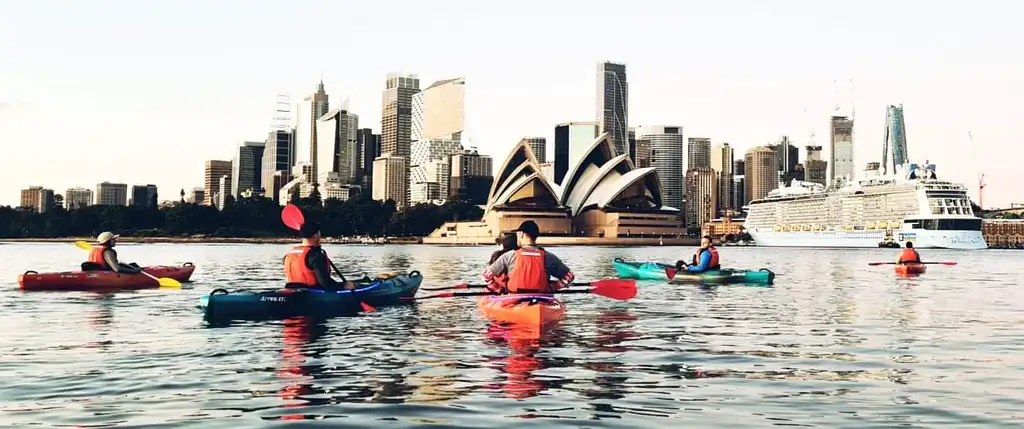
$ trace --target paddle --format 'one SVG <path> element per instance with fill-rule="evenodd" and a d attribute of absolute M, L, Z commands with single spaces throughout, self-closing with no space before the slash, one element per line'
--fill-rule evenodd
<path fill-rule="evenodd" d="M 593 286 L 592 288 L 586 289 L 567 289 L 554 291 L 549 293 L 556 294 L 566 294 L 589 293 L 595 294 L 612 299 L 621 300 L 628 300 L 636 296 L 637 290 L 636 285 L 634 280 L 613 279 L 608 279 L 593 282 L 581 283 L 573 283 L 574 286 Z M 402 300 L 406 301 L 441 298 L 479 296 L 498 295 L 490 291 L 472 292 L 465 293 L 451 292 L 415 298 L 413 297 L 403 297 Z M 473 287 L 481 287 L 481 285 L 471 285 L 465 284 L 466 288 Z M 461 284 L 456 287 L 463 286 Z"/>
<path fill-rule="evenodd" d="M 304 216 L 300 208 L 293 204 L 288 204 L 283 208 L 281 215 L 282 222 L 291 229 L 298 231 L 305 222 Z M 341 278 L 342 282 L 347 282 L 347 280 L 330 258 L 327 258 L 328 262 L 335 274 L 336 274 Z M 361 301 L 362 308 L 367 312 L 375 310 L 375 308 Z"/>
<path fill-rule="evenodd" d="M 170 278 L 158 278 L 144 271 L 140 271 L 140 273 L 152 279 L 157 281 L 160 287 L 167 288 L 180 288 L 182 287 L 181 283 L 174 279 Z M 88 243 L 84 241 L 77 241 L 73 244 L 79 248 L 86 251 L 92 251 L 93 247 Z"/>
<path fill-rule="evenodd" d="M 584 286 L 607 287 L 613 288 L 620 287 L 628 288 L 632 285 L 635 288 L 635 280 L 611 279 L 605 279 L 592 282 L 576 283 L 570 284 L 573 286 Z M 427 291 L 440 291 L 460 289 L 481 289 L 489 287 L 485 284 L 476 284 L 460 283 L 452 286 L 432 288 L 420 288 L 420 290 Z"/>
<path fill-rule="evenodd" d="M 919 262 L 919 264 L 930 265 L 939 265 L 954 266 L 958 264 L 957 262 L 944 261 L 940 262 Z M 892 262 L 872 262 L 868 263 L 869 266 L 890 265 L 901 265 L 900 263 Z"/>

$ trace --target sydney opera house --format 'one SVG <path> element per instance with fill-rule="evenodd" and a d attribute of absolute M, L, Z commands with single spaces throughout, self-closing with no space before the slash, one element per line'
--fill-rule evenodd
<path fill-rule="evenodd" d="M 423 239 L 423 243 L 478 244 L 493 244 L 496 238 L 516 228 L 524 220 L 534 220 L 542 231 L 541 244 L 606 243 L 625 242 L 632 243 L 677 241 L 685 235 L 677 209 L 663 206 L 660 180 L 654 167 L 636 169 L 628 154 L 617 154 L 608 133 L 597 138 L 574 163 L 560 183 L 553 183 L 553 177 L 546 177 L 526 139 L 517 144 L 495 173 L 483 217 L 480 221 L 448 222 Z"/>

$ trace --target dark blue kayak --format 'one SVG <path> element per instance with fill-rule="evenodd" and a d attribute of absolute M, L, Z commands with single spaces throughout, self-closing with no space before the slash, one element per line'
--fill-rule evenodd
<path fill-rule="evenodd" d="M 401 298 L 415 296 L 422 282 L 422 277 L 418 271 L 413 271 L 407 274 L 397 274 L 374 279 L 364 279 L 356 282 L 361 286 L 355 290 L 335 291 L 328 291 L 317 289 L 285 289 L 259 292 L 247 291 L 228 292 L 224 289 L 218 289 L 200 298 L 200 305 L 207 320 L 255 320 L 276 319 L 303 316 L 325 317 L 356 313 L 362 310 L 362 303 L 375 307 L 404 303 Z"/>

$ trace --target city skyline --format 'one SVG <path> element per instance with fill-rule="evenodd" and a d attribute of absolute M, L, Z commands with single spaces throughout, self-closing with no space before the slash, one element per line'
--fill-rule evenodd
<path fill-rule="evenodd" d="M 373 58 L 357 69 L 315 54 L 316 46 L 293 46 L 306 13 L 329 13 L 340 6 L 317 2 L 280 8 L 251 7 L 250 23 L 231 23 L 229 2 L 212 6 L 208 17 L 185 26 L 154 11 L 159 6 L 72 8 L 55 17 L 44 1 L 15 5 L 1 20 L 0 36 L 20 43 L 5 49 L 6 65 L 0 68 L 0 133 L 26 150 L 23 156 L 4 157 L 0 166 L 17 178 L 0 185 L 0 204 L 17 204 L 16 192 L 34 184 L 60 190 L 103 182 L 157 184 L 163 201 L 198 186 L 205 159 L 230 159 L 243 141 L 264 139 L 270 127 L 275 95 L 285 92 L 298 102 L 322 79 L 332 100 L 347 99 L 362 123 L 380 133 L 381 83 L 389 72 L 417 74 L 425 81 L 465 75 L 472 85 L 467 92 L 467 119 L 474 131 L 466 143 L 499 160 L 525 135 L 552 138 L 555 124 L 594 120 L 594 69 L 603 61 L 625 64 L 629 72 L 629 126 L 665 123 L 682 125 L 685 137 L 710 137 L 713 145 L 728 141 L 738 155 L 784 134 L 799 148 L 811 144 L 828 147 L 828 122 L 831 115 L 852 116 L 855 106 L 854 170 L 858 175 L 868 161 L 879 161 L 884 135 L 886 105 L 904 105 L 911 161 L 937 163 L 940 178 L 965 183 L 976 202 L 978 167 L 986 174 L 985 207 L 1004 207 L 1022 198 L 1013 189 L 1014 166 L 988 153 L 1012 151 L 1010 130 L 1021 94 L 1022 63 L 999 53 L 1010 41 L 1005 24 L 990 24 L 996 17 L 929 4 L 931 16 L 922 17 L 912 4 L 889 5 L 886 17 L 868 17 L 869 3 L 847 9 L 856 22 L 836 21 L 844 16 L 823 6 L 798 11 L 794 6 L 749 4 L 749 16 L 732 16 L 724 5 L 675 5 L 643 19 L 661 22 L 688 16 L 694 27 L 745 26 L 743 34 L 689 45 L 684 59 L 652 57 L 653 49 L 667 49 L 669 42 L 642 43 L 663 38 L 657 24 L 609 44 L 594 44 L 570 51 L 558 48 L 584 39 L 568 30 L 549 44 L 508 30 L 486 4 L 441 17 L 480 27 L 478 42 L 497 45 L 479 55 L 461 57 L 411 52 Z M 224 50 L 223 38 L 257 24 L 285 21 L 275 36 L 290 41 L 281 47 L 264 32 L 232 42 L 232 50 Z M 351 28 L 321 30 L 320 37 L 344 37 L 380 23 L 375 6 L 362 6 L 355 12 L 367 19 Z M 296 57 L 315 60 L 261 70 L 262 57 L 287 46 Z M 375 51 L 412 34 L 412 26 L 386 38 L 366 42 L 364 50 Z M 557 4 L 543 20 L 565 20 L 573 8 Z M 73 41 L 42 31 L 55 25 L 77 32 Z M 902 24 L 883 35 L 873 29 L 880 20 L 899 20 Z M 771 69 L 757 66 L 773 56 L 794 57 Z M 120 53 L 137 43 L 153 45 L 128 58 Z M 885 50 L 890 38 L 900 39 L 905 46 L 898 53 Z M 56 153 L 43 167 L 23 160 Z M 425 46 L 441 37 L 421 34 L 412 40 Z M 125 31 L 140 32 L 133 40 L 109 42 Z M 415 23 L 414 17 L 399 15 L 395 22 Z M 772 28 L 752 43 L 750 34 Z M 970 130 L 978 147 L 972 150 L 966 131 Z M 594 3 L 594 20 L 606 13 Z M 828 42 L 843 43 L 843 49 L 828 49 Z M 821 33 L 821 38 L 806 38 L 807 31 Z M 526 69 L 513 66 L 527 61 L 535 65 Z M 817 138 L 811 143 L 807 137 L 813 127 Z"/>

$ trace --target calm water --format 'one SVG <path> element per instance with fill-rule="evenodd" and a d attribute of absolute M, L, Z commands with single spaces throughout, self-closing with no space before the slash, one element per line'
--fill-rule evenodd
<path fill-rule="evenodd" d="M 772 425 L 810 427 L 1021 427 L 1024 423 L 1024 293 L 1021 289 L 1024 254 L 1018 251 L 921 251 L 926 260 L 958 260 L 959 267 L 932 267 L 921 278 L 897 279 L 889 267 L 867 267 L 867 261 L 892 261 L 896 251 L 871 249 L 855 251 L 722 248 L 726 266 L 773 269 L 779 274 L 775 287 L 729 286 L 706 288 L 643 283 L 638 297 L 625 303 L 588 295 L 567 295 L 568 318 L 539 341 L 506 339 L 481 319 L 470 298 L 436 300 L 318 323 L 300 319 L 209 327 L 196 307 L 198 297 L 215 288 L 266 288 L 280 286 L 280 261 L 285 245 L 121 245 L 121 258 L 147 264 L 194 262 L 198 266 L 191 289 L 109 294 L 18 292 L 15 277 L 24 270 L 55 271 L 77 266 L 86 255 L 69 244 L 0 244 L 0 426 L 157 427 L 242 427 L 324 425 L 351 427 L 764 427 Z M 344 271 L 373 273 L 410 268 L 421 270 L 429 287 L 476 279 L 490 248 L 409 246 L 335 247 L 332 254 Z M 673 260 L 689 248 L 553 248 L 584 280 L 611 276 L 610 258 Z"/>

